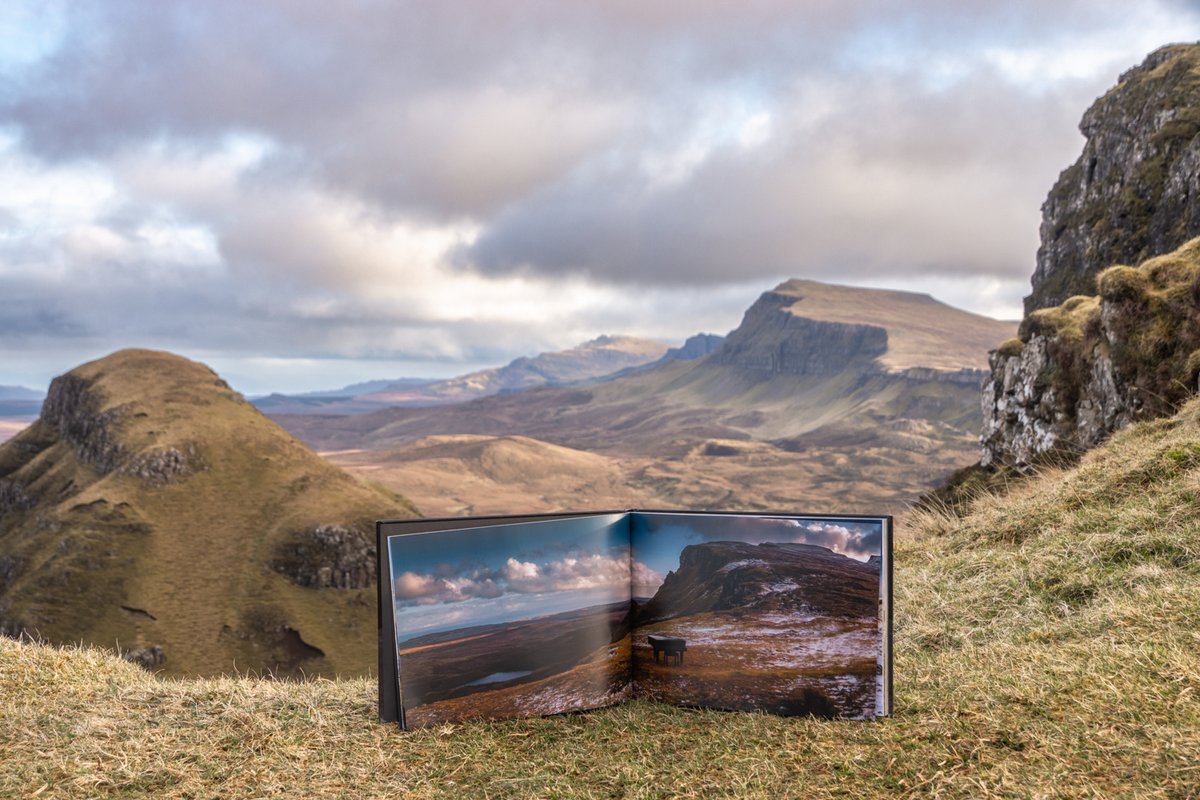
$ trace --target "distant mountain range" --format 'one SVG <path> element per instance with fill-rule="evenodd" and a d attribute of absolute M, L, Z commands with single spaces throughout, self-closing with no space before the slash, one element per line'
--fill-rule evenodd
<path fill-rule="evenodd" d="M 39 391 L 20 386 L 0 386 L 0 402 L 9 401 L 40 401 L 46 396 L 44 392 Z"/>
<path fill-rule="evenodd" d="M 238 669 L 282 674 L 367 674 L 375 662 L 374 521 L 380 518 L 412 516 L 415 509 L 396 493 L 361 482 L 325 462 L 243 400 L 207 367 L 167 353 L 128 349 L 75 369 L 53 380 L 39 419 L 0 448 L 0 634 L 28 634 L 61 643 L 82 641 L 122 649 L 132 659 L 175 675 L 217 674 Z"/>
<path fill-rule="evenodd" d="M 0 443 L 6 439 L 6 426 L 18 427 L 22 424 L 36 418 L 40 410 L 45 393 L 19 386 L 0 386 Z"/>
<path fill-rule="evenodd" d="M 402 379 L 398 381 L 373 381 L 346 387 L 343 394 L 322 392 L 297 395 L 273 395 L 253 400 L 255 406 L 270 414 L 300 413 L 353 414 L 397 406 L 427 406 L 459 403 L 485 396 L 518 391 L 539 386 L 570 384 L 604 376 L 658 360 L 674 350 L 676 357 L 686 357 L 694 350 L 669 348 L 666 343 L 656 340 L 625 336 L 601 336 L 570 349 L 517 358 L 505 366 L 482 370 L 443 380 Z"/>

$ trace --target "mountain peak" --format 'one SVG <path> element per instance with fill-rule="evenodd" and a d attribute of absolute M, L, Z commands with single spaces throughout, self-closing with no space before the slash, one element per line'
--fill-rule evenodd
<path fill-rule="evenodd" d="M 365 485 L 324 461 L 252 407 L 207 366 L 170 353 L 133 348 L 84 364 L 53 380 L 39 419 L 0 449 L 0 632 L 34 631 L 53 642 L 82 641 L 166 653 L 165 669 L 174 674 L 215 674 L 238 667 L 281 672 L 366 673 L 372 662 L 369 644 L 374 618 L 354 609 L 367 608 L 374 576 L 372 529 L 376 518 L 412 515 L 412 507 L 395 494 Z M 316 587 L 339 587 L 321 595 Z"/>
<path fill-rule="evenodd" d="M 503 367 L 483 370 L 422 386 L 390 387 L 383 391 L 364 395 L 358 399 L 393 405 L 424 406 L 463 402 L 485 396 L 512 392 L 541 386 L 572 383 L 608 375 L 624 369 L 650 363 L 662 357 L 668 351 L 668 344 L 658 340 L 628 336 L 605 334 L 565 350 L 517 358 Z"/>

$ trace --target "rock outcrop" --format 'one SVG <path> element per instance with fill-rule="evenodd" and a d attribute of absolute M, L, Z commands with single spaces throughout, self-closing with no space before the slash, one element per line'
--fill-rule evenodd
<path fill-rule="evenodd" d="M 676 360 L 685 361 L 698 359 L 706 356 L 719 349 L 726 338 L 722 335 L 706 333 L 700 333 L 687 338 L 683 345 L 677 348 L 670 348 L 656 364 Z"/>
<path fill-rule="evenodd" d="M 856 365 L 865 368 L 888 351 L 888 332 L 883 328 L 871 325 L 818 320 L 793 314 L 790 310 L 797 300 L 796 295 L 771 290 L 763 294 L 746 312 L 742 324 L 728 335 L 720 348 L 710 358 L 711 363 L 745 368 L 768 373 L 813 376 L 836 374 Z"/>
<path fill-rule="evenodd" d="M 982 401 L 984 416 L 982 465 L 1028 466 L 1055 452 L 1070 456 L 1100 443 L 1114 431 L 1134 421 L 1169 415 L 1195 391 L 1200 365 L 1200 239 L 1195 239 L 1172 253 L 1149 260 L 1138 268 L 1117 265 L 1100 274 L 1098 297 L 1073 297 L 1061 306 L 1033 311 L 1022 323 L 1018 337 L 991 353 L 992 375 L 985 384 Z"/>
<path fill-rule="evenodd" d="M 1075 295 L 1094 295 L 1096 275 L 1112 264 L 1137 264 L 1151 257 L 1169 252 L 1200 233 L 1200 194 L 1196 190 L 1200 167 L 1200 45 L 1173 45 L 1155 51 L 1141 65 L 1123 74 L 1115 87 L 1097 100 L 1085 113 L 1079 126 L 1087 141 L 1077 162 L 1062 172 L 1042 207 L 1041 240 L 1031 293 L 1025 300 L 1026 312 L 1056 306 Z"/>
<path fill-rule="evenodd" d="M 122 447 L 113 437 L 111 425 L 123 415 L 124 409 L 119 406 L 102 409 L 105 400 L 93 390 L 93 381 L 77 375 L 68 373 L 52 380 L 39 420 L 55 430 L 60 438 L 71 445 L 80 461 L 93 467 L 103 475 L 115 469 L 122 454 Z"/>
<path fill-rule="evenodd" d="M 301 586 L 323 589 L 327 588 L 358 589 L 374 585 L 376 578 L 376 546 L 359 531 L 336 525 L 323 525 L 299 535 L 281 545 L 273 567 Z"/>
<path fill-rule="evenodd" d="M 153 645 L 151 646 L 134 648 L 120 653 L 123 659 L 152 671 L 166 663 L 165 651 L 161 645 Z"/>
<path fill-rule="evenodd" d="M 169 447 L 141 453 L 130 459 L 120 470 L 124 473 L 138 477 L 150 485 L 159 486 L 174 482 L 184 476 L 200 468 L 198 449 L 195 444 L 189 444 L 183 448 Z"/>

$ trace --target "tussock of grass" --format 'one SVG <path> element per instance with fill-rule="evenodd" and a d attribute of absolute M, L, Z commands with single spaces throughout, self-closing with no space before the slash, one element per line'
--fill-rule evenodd
<path fill-rule="evenodd" d="M 366 680 L 293 683 L 241 678 L 178 681 L 155 678 L 100 651 L 0 642 L 0 796 L 119 796 L 293 795 L 523 797 L 1196 797 L 1200 793 L 1200 407 L 1195 401 L 1176 416 L 1126 430 L 1071 469 L 1050 470 L 1013 488 L 1006 496 L 982 495 L 965 518 L 922 511 L 896 547 L 896 716 L 873 724 L 683 710 L 641 702 L 562 718 L 449 726 L 410 734 L 374 722 L 374 684 Z"/>
<path fill-rule="evenodd" d="M 1098 297 L 1074 296 L 1065 301 L 1062 305 L 1033 311 L 1021 322 L 1019 339 L 1026 342 L 1034 336 L 1059 336 L 1077 342 L 1083 339 L 1088 324 L 1099 312 L 1099 301 Z M 1014 349 L 1013 345 L 1006 343 L 1010 350 Z"/>

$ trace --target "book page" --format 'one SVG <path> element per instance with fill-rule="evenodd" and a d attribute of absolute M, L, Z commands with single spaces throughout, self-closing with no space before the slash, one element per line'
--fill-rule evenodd
<path fill-rule="evenodd" d="M 886 520 L 878 518 L 821 518 L 689 513 L 636 513 L 631 514 L 635 617 L 632 646 L 635 694 L 680 705 L 798 715 L 865 719 L 886 713 L 879 688 L 884 653 L 880 621 L 881 571 Z"/>
<path fill-rule="evenodd" d="M 412 728 L 469 719 L 498 719 L 544 715 L 605 706 L 625 699 L 630 693 L 630 547 L 628 514 L 605 514 L 387 537 L 393 605 L 402 725 Z"/>

